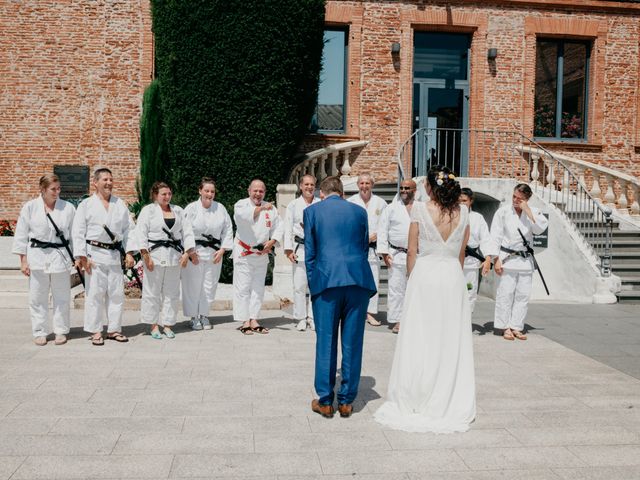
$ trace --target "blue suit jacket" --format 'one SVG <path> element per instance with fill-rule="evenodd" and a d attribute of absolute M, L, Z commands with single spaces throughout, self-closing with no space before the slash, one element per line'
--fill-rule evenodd
<path fill-rule="evenodd" d="M 350 203 L 335 194 L 320 202 L 312 205 L 304 210 L 303 218 L 305 238 L 305 263 L 310 292 L 312 297 L 327 289 L 337 287 L 356 286 L 369 290 L 372 297 L 376 292 L 376 287 L 368 260 L 369 240 L 367 212 L 360 206 Z"/>

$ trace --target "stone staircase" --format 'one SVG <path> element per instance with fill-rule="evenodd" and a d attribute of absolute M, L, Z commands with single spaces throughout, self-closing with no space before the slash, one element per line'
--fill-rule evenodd
<path fill-rule="evenodd" d="M 613 225 L 611 242 L 612 272 L 621 279 L 622 287 L 621 291 L 616 295 L 620 303 L 640 303 L 640 231 L 621 230 L 619 221 L 614 220 Z M 580 225 L 593 215 L 589 212 L 565 212 L 569 219 L 575 223 L 582 234 L 591 244 L 595 243 L 590 238 L 599 232 L 592 227 Z"/>

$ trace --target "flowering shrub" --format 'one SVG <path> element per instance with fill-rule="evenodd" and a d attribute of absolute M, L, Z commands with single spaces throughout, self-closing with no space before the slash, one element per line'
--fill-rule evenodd
<path fill-rule="evenodd" d="M 14 236 L 16 224 L 17 223 L 16 221 L 4 220 L 0 220 L 0 236 Z"/>
<path fill-rule="evenodd" d="M 555 114 L 554 110 L 547 106 L 542 106 L 536 109 L 534 119 L 534 137 L 551 138 L 555 137 Z M 578 114 L 566 112 L 562 112 L 561 125 L 561 137 L 566 138 L 583 138 L 583 125 L 582 116 Z"/>

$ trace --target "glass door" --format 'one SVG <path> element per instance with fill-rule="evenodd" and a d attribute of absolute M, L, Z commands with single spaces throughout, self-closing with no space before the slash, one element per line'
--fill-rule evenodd
<path fill-rule="evenodd" d="M 416 136 L 414 146 L 414 175 L 419 176 L 425 175 L 430 167 L 437 164 L 447 166 L 459 175 L 466 175 L 468 166 L 468 86 L 455 83 L 448 88 L 444 80 L 428 80 L 414 83 L 414 130 L 422 129 Z"/>

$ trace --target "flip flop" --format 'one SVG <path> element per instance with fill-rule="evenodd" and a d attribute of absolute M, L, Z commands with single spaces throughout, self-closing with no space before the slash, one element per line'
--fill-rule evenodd
<path fill-rule="evenodd" d="M 158 327 L 150 332 L 150 336 L 155 339 L 161 340 L 162 339 L 162 335 Z"/>
<path fill-rule="evenodd" d="M 119 332 L 114 332 L 116 333 L 108 334 L 106 338 L 110 340 L 113 340 L 117 342 L 124 343 L 128 342 L 129 340 L 126 336 Z"/>
<path fill-rule="evenodd" d="M 256 326 L 258 327 L 253 327 L 250 329 L 254 332 L 261 334 L 268 334 L 269 332 L 269 330 L 265 327 L 261 325 Z"/>
<path fill-rule="evenodd" d="M 174 339 L 175 337 L 175 333 L 170 329 L 164 329 L 163 332 L 165 336 L 169 339 Z"/>
<path fill-rule="evenodd" d="M 103 346 L 104 344 L 104 339 L 103 337 L 95 338 L 91 337 L 91 341 L 92 345 L 97 346 Z"/>
<path fill-rule="evenodd" d="M 245 335 L 253 335 L 253 331 L 251 327 L 249 326 L 242 326 L 238 328 L 239 331 Z"/>
<path fill-rule="evenodd" d="M 527 340 L 527 336 L 525 335 L 521 332 L 516 330 L 512 330 L 512 333 L 514 337 L 520 340 Z"/>

